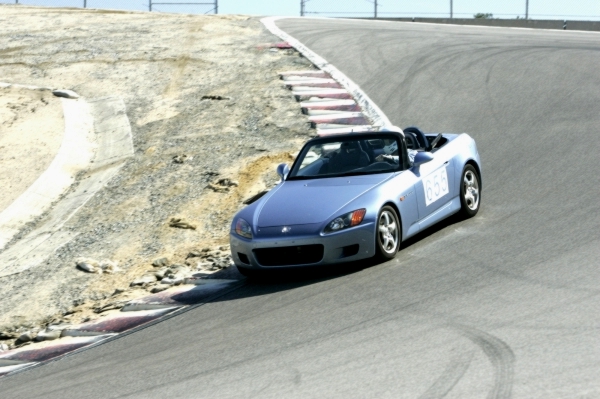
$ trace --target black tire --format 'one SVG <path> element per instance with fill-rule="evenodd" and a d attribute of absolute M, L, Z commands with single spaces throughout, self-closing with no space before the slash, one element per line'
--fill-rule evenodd
<path fill-rule="evenodd" d="M 389 260 L 394 258 L 400 248 L 401 236 L 401 226 L 395 209 L 390 206 L 384 206 L 380 211 L 377 219 L 376 230 L 376 257 L 381 260 Z M 389 229 L 393 222 L 394 229 Z"/>
<path fill-rule="evenodd" d="M 467 219 L 468 218 L 475 216 L 478 212 L 481 202 L 481 185 L 479 176 L 476 170 L 472 165 L 468 164 L 464 168 L 461 176 L 460 185 L 461 215 Z"/>

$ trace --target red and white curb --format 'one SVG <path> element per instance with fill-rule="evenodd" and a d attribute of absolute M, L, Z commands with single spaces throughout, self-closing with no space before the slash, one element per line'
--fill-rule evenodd
<path fill-rule="evenodd" d="M 123 333 L 133 332 L 137 329 L 146 327 L 151 323 L 178 314 L 187 309 L 204 304 L 239 287 L 244 284 L 244 280 L 222 279 L 198 279 L 186 281 L 187 285 L 178 286 L 162 292 L 133 300 L 125 304 L 121 311 L 89 322 L 76 325 L 64 326 L 50 326 L 47 330 L 51 331 L 60 329 L 60 338 L 38 342 L 12 350 L 0 352 L 0 377 L 24 370 L 44 362 L 51 361 L 78 350 L 82 350 L 102 343 Z"/>
<path fill-rule="evenodd" d="M 357 132 L 373 132 L 392 125 L 390 121 L 374 102 L 351 80 L 334 66 L 308 48 L 299 41 L 276 26 L 275 21 L 286 17 L 268 17 L 261 20 L 267 29 L 301 53 L 320 70 L 279 72 L 284 85 L 292 91 L 292 95 L 301 103 L 302 112 L 309 116 L 309 121 L 319 136 Z"/>
<path fill-rule="evenodd" d="M 302 112 L 307 115 L 312 128 L 316 129 L 319 136 L 352 132 L 366 132 L 376 130 L 371 121 L 365 114 L 350 92 L 344 88 L 336 81 L 323 72 L 317 71 L 319 78 L 312 77 L 309 71 L 293 72 L 281 73 L 281 77 L 284 81 L 284 85 L 292 90 L 292 95 L 300 102 Z"/>

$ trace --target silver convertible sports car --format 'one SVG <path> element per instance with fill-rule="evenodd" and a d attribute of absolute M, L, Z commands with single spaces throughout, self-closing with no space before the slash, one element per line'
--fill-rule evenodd
<path fill-rule="evenodd" d="M 282 180 L 275 188 L 236 214 L 231 224 L 230 237 L 232 257 L 240 272 L 248 276 L 259 270 L 330 264 L 353 261 L 376 256 L 383 260 L 390 259 L 396 255 L 402 241 L 451 215 L 459 212 L 466 217 L 473 217 L 479 210 L 482 185 L 480 159 L 474 140 L 468 134 L 425 134 L 416 127 L 403 129 L 382 129 L 378 132 L 345 134 L 314 138 L 305 144 L 291 168 L 284 164 L 279 165 L 277 170 Z"/>

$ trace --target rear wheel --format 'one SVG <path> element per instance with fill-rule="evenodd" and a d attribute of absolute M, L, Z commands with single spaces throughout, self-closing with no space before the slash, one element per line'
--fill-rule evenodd
<path fill-rule="evenodd" d="M 377 225 L 377 251 L 376 256 L 382 260 L 388 260 L 394 258 L 399 249 L 401 233 L 400 232 L 400 224 L 395 209 L 389 206 L 384 206 L 379 213 Z"/>
<path fill-rule="evenodd" d="M 463 171 L 461 181 L 461 191 L 460 195 L 461 203 L 461 213 L 467 218 L 475 216 L 479 210 L 481 193 L 479 177 L 475 168 L 471 165 L 466 165 Z"/>

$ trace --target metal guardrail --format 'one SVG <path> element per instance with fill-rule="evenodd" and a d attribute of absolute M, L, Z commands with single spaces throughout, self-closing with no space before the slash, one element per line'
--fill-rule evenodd
<path fill-rule="evenodd" d="M 471 2 L 463 0 L 442 0 L 423 2 L 411 2 L 396 0 L 347 0 L 343 2 L 336 0 L 300 0 L 300 16 L 316 15 L 340 17 L 397 18 L 401 17 L 442 18 L 511 19 L 528 20 L 532 19 L 579 20 L 600 20 L 600 1 L 572 0 L 568 2 L 564 0 L 542 1 L 518 0 L 498 2 Z"/>
<path fill-rule="evenodd" d="M 532 19 L 478 19 L 470 18 L 466 19 L 460 18 L 393 18 L 379 17 L 378 20 L 394 21 L 401 22 L 429 23 L 444 24 L 471 25 L 483 26 L 506 27 L 528 28 L 535 29 L 569 30 L 588 31 L 600 31 L 600 21 L 564 20 L 556 19 L 552 20 Z M 368 18 L 355 18 L 358 19 L 366 19 L 371 20 L 375 18 L 370 17 Z"/>
<path fill-rule="evenodd" d="M 218 14 L 218 0 L 214 0 L 213 2 L 187 2 L 183 3 L 173 2 L 154 2 L 151 0 L 149 0 L 149 11 L 152 11 L 154 5 L 204 5 L 213 6 L 213 9 L 210 11 L 214 11 L 214 14 Z"/>
<path fill-rule="evenodd" d="M 205 14 L 211 13 L 218 14 L 219 5 L 218 0 L 202 1 L 194 1 L 182 2 L 163 0 L 154 1 L 152 0 L 145 0 L 147 1 L 133 2 L 126 2 L 120 1 L 117 6 L 112 5 L 106 8 L 116 8 L 130 10 L 139 10 L 158 11 L 154 6 L 207 6 L 211 7 Z M 50 6 L 54 5 L 52 1 L 44 0 L 0 0 L 0 4 L 20 4 L 27 5 Z M 101 0 L 72 0 L 70 6 L 86 8 L 91 4 L 94 8 L 104 8 L 101 6 L 110 3 L 117 3 L 115 2 L 105 2 Z"/>

